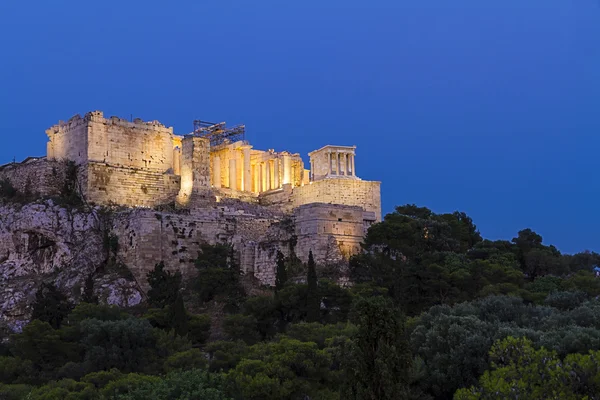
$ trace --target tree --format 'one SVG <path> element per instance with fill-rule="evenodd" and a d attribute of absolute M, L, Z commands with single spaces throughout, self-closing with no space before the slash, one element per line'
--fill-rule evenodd
<path fill-rule="evenodd" d="M 81 301 L 85 303 L 96 304 L 98 304 L 98 296 L 94 294 L 94 282 L 93 275 L 91 274 L 86 277 L 84 284 L 84 289 L 82 294 Z"/>
<path fill-rule="evenodd" d="M 204 302 L 208 302 L 214 300 L 221 300 L 227 304 L 229 310 L 233 310 L 237 309 L 242 301 L 245 294 L 240 282 L 240 277 L 241 273 L 239 267 L 235 261 L 233 247 L 226 244 L 217 244 L 215 245 L 203 244 L 195 264 L 198 271 L 198 276 L 196 282 L 196 286 L 200 299 Z"/>
<path fill-rule="evenodd" d="M 316 322 L 320 320 L 320 300 L 317 276 L 316 271 L 316 267 L 313 255 L 312 250 L 310 250 L 308 259 L 307 268 L 307 284 L 308 288 L 307 295 L 307 322 Z"/>
<path fill-rule="evenodd" d="M 409 393 L 411 357 L 404 330 L 404 318 L 394 306 L 391 300 L 380 297 L 359 299 L 355 305 L 352 318 L 358 329 L 347 352 L 347 358 L 345 362 L 345 374 L 346 380 L 342 393 L 344 397 L 356 400 L 379 400 L 407 398 Z"/>
<path fill-rule="evenodd" d="M 154 269 L 147 274 L 147 277 L 150 288 L 148 292 L 148 301 L 152 307 L 156 307 L 161 308 L 173 304 L 177 297 L 182 278 L 180 272 L 173 274 L 170 272 L 165 270 L 165 266 L 163 260 L 160 263 L 156 264 Z"/>
<path fill-rule="evenodd" d="M 43 322 L 39 320 L 34 320 L 23 328 L 22 333 L 11 336 L 11 352 L 18 358 L 31 361 L 33 367 L 38 373 L 36 378 L 42 380 L 54 377 L 57 369 L 67 361 L 72 350 L 71 345 L 61 340 L 59 331 L 53 329 L 48 322 Z"/>
<path fill-rule="evenodd" d="M 186 400 L 191 399 L 214 400 L 228 400 L 222 391 L 223 381 L 221 377 L 209 374 L 199 369 L 192 369 L 188 371 L 174 371 L 161 378 L 147 377 L 136 376 L 130 384 L 126 381 L 115 387 L 108 388 L 103 390 L 104 398 L 109 398 L 119 400 Z M 120 393 L 114 397 L 110 396 L 115 392 Z M 120 386 L 123 390 L 119 390 L 118 386 Z"/>
<path fill-rule="evenodd" d="M 275 285 L 275 291 L 277 292 L 282 289 L 285 284 L 287 280 L 287 274 L 286 261 L 284 256 L 282 252 L 278 250 L 277 255 L 277 265 Z"/>
<path fill-rule="evenodd" d="M 72 305 L 64 294 L 58 290 L 56 286 L 52 283 L 42 283 L 41 288 L 37 291 L 35 301 L 33 305 L 32 318 L 49 323 L 54 329 L 59 329 L 64 319 L 72 309 Z"/>
<path fill-rule="evenodd" d="M 332 358 L 329 352 L 319 349 L 316 343 L 308 342 L 302 342 L 281 336 L 278 341 L 256 344 L 250 348 L 249 353 L 226 375 L 239 399 L 255 400 L 304 399 L 308 398 L 315 399 L 331 398 L 324 395 L 331 394 L 331 389 L 335 388 L 335 382 L 332 378 L 331 370 Z"/>
<path fill-rule="evenodd" d="M 189 331 L 188 321 L 188 317 L 183 300 L 182 295 L 178 294 L 173 304 L 169 308 L 171 320 L 170 326 L 173 328 L 178 335 L 183 336 L 187 335 Z"/>
<path fill-rule="evenodd" d="M 530 339 L 508 337 L 493 344 L 490 353 L 490 358 L 493 369 L 484 373 L 479 380 L 479 384 L 467 389 L 462 389 L 457 391 L 454 398 L 458 400 L 505 398 L 540 400 L 544 399 L 555 399 L 576 400 L 584 398 L 594 398 L 600 390 L 600 368 L 597 360 L 600 355 L 598 351 L 586 355 L 574 354 L 568 356 L 562 361 L 555 352 L 542 348 L 536 351 Z"/>
<path fill-rule="evenodd" d="M 157 337 L 149 322 L 145 320 L 131 318 L 126 320 L 110 321 L 101 321 L 93 319 L 83 320 L 80 325 L 82 334 L 82 341 L 85 351 L 85 361 L 91 370 L 108 370 L 116 368 L 123 372 L 134 372 L 142 370 L 149 370 L 153 361 L 155 361 L 157 349 Z"/>

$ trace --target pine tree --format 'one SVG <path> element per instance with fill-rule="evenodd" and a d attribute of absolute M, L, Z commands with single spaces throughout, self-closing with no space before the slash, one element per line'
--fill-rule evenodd
<path fill-rule="evenodd" d="M 94 283 L 93 276 L 91 273 L 86 279 L 84 285 L 84 290 L 81 299 L 82 302 L 93 304 L 98 304 L 98 296 L 94 295 Z"/>
<path fill-rule="evenodd" d="M 189 330 L 188 321 L 188 317 L 183 300 L 182 295 L 179 293 L 177 296 L 175 301 L 169 308 L 171 320 L 170 324 L 172 329 L 174 329 L 177 334 L 181 336 L 185 336 Z"/>
<path fill-rule="evenodd" d="M 172 274 L 168 271 L 165 270 L 164 262 L 162 261 L 156 265 L 155 268 L 147 274 L 148 282 L 151 288 L 148 292 L 148 301 L 151 306 L 161 308 L 173 304 L 176 300 L 181 282 L 181 275 L 179 272 Z"/>
<path fill-rule="evenodd" d="M 320 320 L 320 300 L 316 270 L 316 267 L 312 251 L 311 249 L 309 252 L 309 257 L 307 267 L 308 271 L 307 272 L 307 322 L 316 322 Z"/>
<path fill-rule="evenodd" d="M 277 265 L 275 285 L 275 291 L 277 292 L 283 288 L 287 280 L 287 272 L 285 258 L 282 252 L 278 250 L 277 255 Z"/>
<path fill-rule="evenodd" d="M 68 300 L 67 296 L 60 292 L 53 283 L 43 283 L 37 292 L 35 301 L 33 305 L 32 320 L 36 319 L 44 322 L 48 322 L 55 330 L 61 327 L 62 322 L 72 309 L 72 305 Z"/>
<path fill-rule="evenodd" d="M 346 352 L 346 358 L 344 363 L 345 377 L 346 381 L 343 387 L 343 397 L 353 400 L 387 400 L 409 398 L 409 379 L 411 364 L 411 356 L 408 344 L 404 331 L 404 317 L 398 311 L 391 300 L 383 297 L 375 297 L 359 299 L 354 308 L 352 322 L 359 327 L 350 347 Z"/>

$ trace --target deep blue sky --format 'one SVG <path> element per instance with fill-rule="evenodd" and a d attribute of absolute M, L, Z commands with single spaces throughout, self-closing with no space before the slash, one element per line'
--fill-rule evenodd
<path fill-rule="evenodd" d="M 599 251 L 600 189 L 600 0 L 511 0 L 267 1 L 50 1 L 0 0 L 0 116 L 2 124 L 0 163 L 45 153 L 45 129 L 59 120 L 100 108 L 108 115 L 160 120 L 180 133 L 190 132 L 194 118 L 247 124 L 247 137 L 256 148 L 298 151 L 303 155 L 325 144 L 357 145 L 356 173 L 364 179 L 381 180 L 384 212 L 391 212 L 396 204 L 415 203 L 442 213 L 459 209 L 471 215 L 484 237 L 511 239 L 519 229 L 530 227 L 565 253 L 589 249 Z"/>

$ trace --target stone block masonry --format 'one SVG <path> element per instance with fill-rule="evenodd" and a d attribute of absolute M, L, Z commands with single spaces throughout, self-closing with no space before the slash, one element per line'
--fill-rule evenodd
<path fill-rule="evenodd" d="M 54 196 L 59 195 L 63 183 L 65 179 L 66 163 L 55 161 L 49 161 L 43 158 L 32 158 L 19 163 L 8 164 L 0 167 L 0 180 L 7 179 L 16 190 L 22 194 L 30 194 L 38 196 Z"/>
<path fill-rule="evenodd" d="M 160 172 L 174 171 L 174 148 L 182 139 L 173 134 L 173 128 L 168 128 L 156 121 L 145 122 L 138 119 L 132 122 L 115 117 L 106 119 L 100 111 L 88 112 L 84 117 L 77 115 L 73 117 L 66 123 L 62 122 L 48 129 L 46 133 L 49 139 L 47 147 L 47 158 L 53 160 L 65 159 L 74 161 L 78 164 L 84 164 L 89 161 L 99 162 L 115 166 L 149 170 Z"/>
<path fill-rule="evenodd" d="M 87 176 L 88 180 L 86 197 L 89 202 L 100 204 L 115 204 L 133 207 L 152 207 L 173 202 L 179 191 L 180 185 L 180 177 L 172 174 L 165 174 L 139 169 L 117 167 L 91 162 L 87 166 Z"/>
<path fill-rule="evenodd" d="M 295 188 L 290 199 L 294 208 L 305 204 L 316 203 L 320 203 L 337 204 L 362 207 L 366 211 L 375 212 L 376 221 L 381 221 L 381 207 L 380 182 L 374 181 L 335 179 L 324 179 L 301 187 Z"/>
<path fill-rule="evenodd" d="M 177 199 L 178 204 L 185 206 L 205 204 L 210 201 L 215 197 L 211 194 L 210 185 L 210 142 L 208 139 L 194 136 L 187 136 L 183 139 L 182 146 L 183 146 L 181 160 L 181 181 L 180 190 Z"/>

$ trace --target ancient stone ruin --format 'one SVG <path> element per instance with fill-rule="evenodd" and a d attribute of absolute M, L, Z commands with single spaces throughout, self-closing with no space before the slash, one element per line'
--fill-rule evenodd
<path fill-rule="evenodd" d="M 105 118 L 99 110 L 53 125 L 46 132 L 48 139 L 46 156 L 0 166 L 0 180 L 7 180 L 19 191 L 48 197 L 58 193 L 67 174 L 65 165 L 76 165 L 77 187 L 86 204 L 92 209 L 107 206 L 114 210 L 109 227 L 110 235 L 118 241 L 118 259 L 130 269 L 142 290 L 146 285 L 145 274 L 161 259 L 169 269 L 190 273 L 202 243 L 230 243 L 234 248 L 243 272 L 266 285 L 274 284 L 276 254 L 278 249 L 288 256 L 292 251 L 304 262 L 311 249 L 318 264 L 341 265 L 359 250 L 367 227 L 381 219 L 380 182 L 362 180 L 357 175 L 355 164 L 356 147 L 327 145 L 310 153 L 310 170 L 306 167 L 300 155 L 286 151 L 258 150 L 244 139 L 244 126 L 229 128 L 223 123 L 215 124 L 196 121 L 193 133 L 175 135 L 173 129 L 156 121 L 126 120 L 115 117 Z M 0 269 L 14 271 L 56 271 L 62 268 L 57 258 L 62 253 L 60 263 L 81 259 L 68 251 L 86 252 L 85 245 L 75 250 L 69 241 L 38 227 L 62 223 L 72 217 L 45 215 L 36 205 L 37 221 L 33 219 L 18 231 L 0 221 Z M 35 258 L 16 244 L 15 234 L 22 240 L 49 240 L 43 259 Z M 68 228 L 76 236 L 96 244 L 93 231 L 82 225 Z M 87 265 L 77 267 L 88 270 L 97 266 Z"/>

